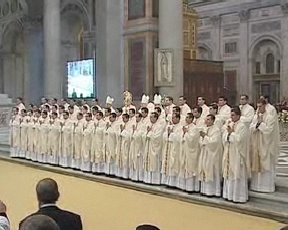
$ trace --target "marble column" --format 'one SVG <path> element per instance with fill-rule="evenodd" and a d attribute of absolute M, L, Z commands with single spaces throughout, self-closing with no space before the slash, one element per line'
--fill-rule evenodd
<path fill-rule="evenodd" d="M 174 52 L 174 61 L 173 66 L 174 72 L 172 73 L 175 83 L 173 87 L 160 87 L 160 93 L 163 95 L 168 95 L 172 96 L 175 100 L 183 94 L 183 0 L 159 0 L 159 49 L 172 49 Z"/>
<path fill-rule="evenodd" d="M 281 62 L 280 82 L 280 100 L 285 99 L 287 102 L 288 98 L 288 83 L 287 85 L 288 79 L 288 64 L 287 66 L 288 60 L 288 45 L 287 47 L 288 41 L 288 3 L 282 5 L 282 9 L 283 15 L 281 24 L 282 32 L 281 30 L 282 36 L 282 40 L 283 48 Z"/>
<path fill-rule="evenodd" d="M 249 73 L 249 63 L 248 65 L 249 57 L 249 40 L 248 29 L 249 31 L 248 23 L 249 15 L 249 11 L 245 10 L 244 10 L 239 13 L 240 20 L 239 37 L 242 39 L 239 39 L 239 47 L 240 63 L 239 76 L 238 83 L 239 81 L 238 93 L 241 94 L 245 94 L 249 95 L 252 100 L 252 96 L 253 80 Z"/>
<path fill-rule="evenodd" d="M 60 0 L 44 0 L 44 41 L 45 63 L 44 61 L 45 68 L 44 73 L 45 71 L 45 96 L 51 98 L 51 97 L 62 98 L 62 82 L 63 84 L 62 78 L 65 77 L 61 75 L 61 38 L 60 29 L 61 25 L 60 18 Z"/>
<path fill-rule="evenodd" d="M 222 48 L 221 39 L 220 27 L 221 25 L 221 16 L 217 15 L 215 15 L 210 18 L 212 25 L 213 25 L 211 34 L 213 39 L 212 40 L 213 57 L 213 61 L 221 61 L 221 46 Z"/>

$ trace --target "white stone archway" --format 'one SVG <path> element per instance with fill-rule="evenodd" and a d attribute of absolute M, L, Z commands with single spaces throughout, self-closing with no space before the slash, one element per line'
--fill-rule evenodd
<path fill-rule="evenodd" d="M 24 37 L 22 24 L 16 20 L 11 22 L 10 22 L 4 27 L 3 40 L 3 47 L 2 51 L 3 59 L 3 73 L 4 85 L 3 90 L 5 94 L 8 94 L 11 98 L 15 99 L 20 96 L 23 97 L 25 92 L 24 83 Z"/>
<path fill-rule="evenodd" d="M 204 44 L 200 44 L 198 47 L 197 59 L 202 60 L 212 60 L 212 52 L 210 48 L 206 45 Z"/>
<path fill-rule="evenodd" d="M 271 103 L 278 103 L 280 100 L 280 80 L 282 53 L 282 47 L 281 43 L 273 38 L 269 37 L 264 37 L 255 41 L 250 52 L 250 64 L 251 68 L 250 71 L 252 76 L 252 80 L 254 96 L 254 100 L 258 99 L 260 95 L 266 95 L 270 97 Z"/>

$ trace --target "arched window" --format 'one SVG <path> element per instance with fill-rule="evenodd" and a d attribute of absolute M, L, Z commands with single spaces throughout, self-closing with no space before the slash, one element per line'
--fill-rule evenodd
<path fill-rule="evenodd" d="M 269 53 L 266 57 L 266 72 L 267 74 L 274 73 L 274 64 L 275 60 L 274 59 L 274 55 L 271 53 Z"/>

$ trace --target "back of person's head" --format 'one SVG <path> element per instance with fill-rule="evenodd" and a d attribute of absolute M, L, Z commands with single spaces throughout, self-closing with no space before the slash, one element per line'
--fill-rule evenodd
<path fill-rule="evenodd" d="M 60 230 L 59 226 L 56 223 L 53 219 L 47 216 L 43 215 L 33 215 L 25 219 L 21 225 L 19 230 Z"/>
<path fill-rule="evenodd" d="M 137 227 L 136 230 L 160 230 L 158 227 L 150 225 L 141 225 Z"/>
<path fill-rule="evenodd" d="M 36 187 L 36 190 L 38 201 L 41 204 L 45 204 L 56 203 L 58 200 L 60 194 L 59 194 L 57 182 L 54 180 L 50 178 L 46 178 L 39 181 Z"/>

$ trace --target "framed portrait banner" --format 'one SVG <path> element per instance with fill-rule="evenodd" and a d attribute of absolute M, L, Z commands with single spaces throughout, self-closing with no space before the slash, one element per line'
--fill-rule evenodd
<path fill-rule="evenodd" d="M 174 82 L 173 71 L 174 53 L 172 49 L 155 49 L 154 52 L 154 86 L 158 87 L 169 86 L 174 86 Z"/>

